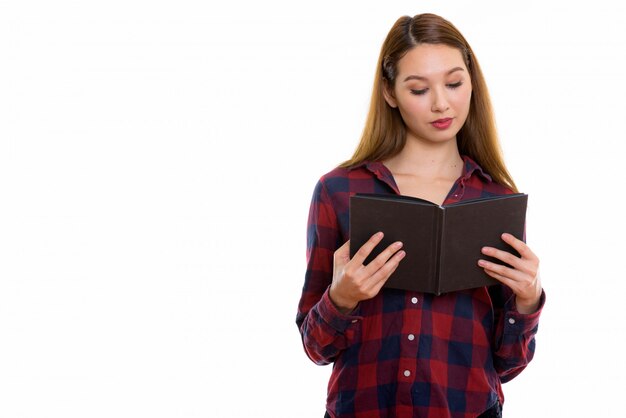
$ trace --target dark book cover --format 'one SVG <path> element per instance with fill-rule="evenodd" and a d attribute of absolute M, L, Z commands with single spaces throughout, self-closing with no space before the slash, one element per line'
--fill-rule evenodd
<path fill-rule="evenodd" d="M 528 195 L 515 194 L 468 200 L 441 206 L 425 200 L 400 195 L 357 194 L 350 197 L 350 257 L 376 232 L 381 231 L 386 235 L 366 260 L 366 265 L 394 241 L 402 241 L 406 255 L 386 283 L 386 287 L 438 294 L 454 291 L 492 285 L 499 282 L 489 276 L 476 264 L 480 258 L 503 264 L 499 260 L 483 255 L 481 251 L 482 247 L 489 246 L 510 252 L 517 255 L 516 251 L 501 239 L 501 234 L 506 232 L 523 240 Z"/>

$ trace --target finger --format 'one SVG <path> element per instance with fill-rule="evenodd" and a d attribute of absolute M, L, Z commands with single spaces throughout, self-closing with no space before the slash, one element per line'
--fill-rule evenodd
<path fill-rule="evenodd" d="M 506 251 L 491 247 L 483 247 L 480 251 L 484 254 L 497 259 L 515 268 L 520 268 L 522 260 L 518 257 Z"/>
<path fill-rule="evenodd" d="M 511 288 L 516 285 L 517 282 L 507 277 L 490 270 L 486 269 L 485 268 L 485 273 L 497 280 L 501 282 L 503 284 Z"/>
<path fill-rule="evenodd" d="M 375 234 L 364 244 L 359 249 L 355 254 L 352 260 L 357 264 L 362 265 L 373 249 L 379 244 L 382 239 L 384 235 L 381 231 Z"/>
<path fill-rule="evenodd" d="M 340 261 L 341 261 L 345 264 L 349 261 L 350 251 L 350 242 L 348 239 L 341 247 L 336 250 L 334 254 L 335 260 Z"/>
<path fill-rule="evenodd" d="M 512 247 L 519 253 L 522 258 L 533 259 L 537 258 L 532 251 L 527 244 L 513 236 L 513 234 L 505 233 L 500 236 L 504 241 Z"/>
<path fill-rule="evenodd" d="M 522 272 L 513 268 L 512 268 L 495 263 L 480 259 L 478 262 L 478 265 L 483 268 L 484 268 L 487 273 L 491 272 L 496 274 L 500 276 L 516 282 L 523 281 L 526 275 Z"/>
<path fill-rule="evenodd" d="M 387 275 L 376 282 L 374 282 L 374 286 L 372 288 L 372 293 L 373 293 L 375 297 L 380 291 L 387 281 L 398 267 L 399 265 L 400 264 L 396 263 L 391 270 L 388 275 Z M 402 252 L 404 251 L 400 251 L 398 252 Z M 404 256 L 401 257 L 404 258 Z"/>
<path fill-rule="evenodd" d="M 400 262 L 406 255 L 405 251 L 401 250 L 394 254 L 392 258 L 382 267 L 374 274 L 368 279 L 367 285 L 372 286 L 371 289 L 375 291 L 374 295 L 378 293 L 382 287 L 397 268 Z"/>
<path fill-rule="evenodd" d="M 529 312 L 533 312 L 536 308 L 536 305 L 541 295 L 541 285 L 539 281 L 528 282 L 526 283 L 517 281 L 487 269 L 484 271 L 491 277 L 499 281 L 504 285 L 508 286 L 515 294 L 518 302 L 535 307 L 535 308 L 529 309 Z M 523 300 L 531 300 L 531 303 L 523 302 Z M 518 303 L 518 309 L 520 306 Z"/>
<path fill-rule="evenodd" d="M 403 246 L 403 242 L 397 241 L 390 245 L 384 250 L 373 260 L 365 267 L 364 272 L 367 276 L 372 276 L 387 263 L 390 258 Z"/>

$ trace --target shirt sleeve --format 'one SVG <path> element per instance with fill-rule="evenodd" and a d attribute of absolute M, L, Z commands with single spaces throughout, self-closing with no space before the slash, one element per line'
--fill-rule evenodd
<path fill-rule="evenodd" d="M 515 296 L 511 289 L 503 285 L 496 285 L 494 290 L 489 289 L 494 301 L 500 301 L 504 303 L 494 303 L 495 323 L 496 327 L 495 338 L 494 364 L 501 381 L 505 383 L 511 380 L 523 371 L 533 358 L 535 349 L 535 336 L 538 330 L 539 318 L 545 302 L 545 291 L 542 290 L 540 301 L 537 311 L 531 314 L 523 314 L 516 311 Z"/>
<path fill-rule="evenodd" d="M 346 315 L 340 312 L 329 298 L 329 286 L 332 281 L 334 252 L 342 244 L 336 212 L 322 180 L 320 180 L 314 190 L 309 213 L 307 229 L 307 251 L 306 256 L 307 266 L 304 284 L 296 318 L 296 323 L 299 329 L 306 354 L 316 364 L 328 364 L 334 361 L 340 352 L 350 345 L 354 338 L 355 329 L 361 317 L 357 315 L 358 307 L 351 315 Z"/>

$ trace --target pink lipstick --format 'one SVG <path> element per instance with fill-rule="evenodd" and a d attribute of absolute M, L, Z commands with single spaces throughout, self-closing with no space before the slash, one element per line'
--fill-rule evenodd
<path fill-rule="evenodd" d="M 452 118 L 444 118 L 431 122 L 432 125 L 438 129 L 447 129 L 451 124 L 453 120 Z"/>

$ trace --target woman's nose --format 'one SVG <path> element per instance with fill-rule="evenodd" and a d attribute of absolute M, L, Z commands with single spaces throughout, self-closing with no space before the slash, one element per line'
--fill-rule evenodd
<path fill-rule="evenodd" d="M 444 93 L 440 92 L 435 92 L 432 97 L 433 97 L 433 102 L 431 107 L 431 111 L 436 112 L 443 112 L 449 109 L 449 105 Z"/>

